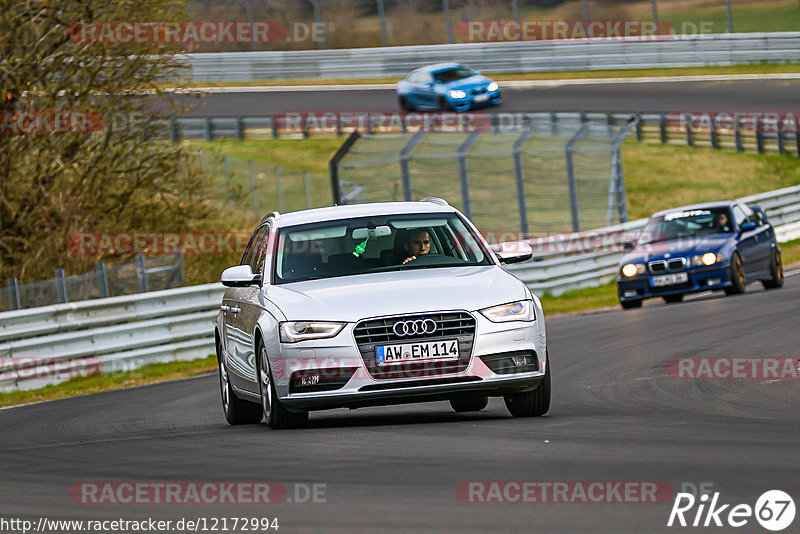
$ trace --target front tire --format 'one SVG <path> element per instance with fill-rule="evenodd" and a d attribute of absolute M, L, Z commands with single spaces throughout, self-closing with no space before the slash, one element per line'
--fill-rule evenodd
<path fill-rule="evenodd" d="M 761 281 L 766 290 L 781 288 L 784 284 L 784 275 L 781 255 L 778 250 L 774 250 L 770 267 L 771 279 Z"/>
<path fill-rule="evenodd" d="M 549 359 L 549 354 L 546 358 L 546 367 L 545 374 L 537 388 L 532 391 L 504 396 L 505 405 L 513 417 L 532 417 L 541 416 L 547 413 L 549 409 L 551 400 L 551 377 Z"/>
<path fill-rule="evenodd" d="M 475 412 L 483 410 L 488 404 L 488 396 L 468 396 L 466 397 L 458 397 L 450 400 L 450 403 L 453 410 L 458 413 L 469 412 Z"/>
<path fill-rule="evenodd" d="M 399 99 L 399 103 L 401 110 L 406 111 L 413 111 L 413 107 L 410 102 L 408 98 L 405 96 L 401 96 Z"/>
<path fill-rule="evenodd" d="M 451 110 L 451 106 L 447 99 L 443 96 L 439 98 L 439 110 L 442 111 L 449 111 Z"/>
<path fill-rule="evenodd" d="M 724 288 L 724 290 L 727 295 L 741 294 L 745 292 L 746 282 L 741 260 L 739 253 L 735 251 L 731 259 L 730 274 L 732 285 Z"/>
<path fill-rule="evenodd" d="M 220 387 L 221 391 L 223 411 L 227 422 L 231 425 L 254 424 L 260 423 L 262 417 L 262 413 L 259 405 L 251 402 L 239 399 L 235 394 L 230 383 L 225 363 L 219 345 L 217 345 L 217 353 L 219 368 Z"/>
<path fill-rule="evenodd" d="M 261 414 L 267 425 L 273 429 L 294 428 L 304 425 L 308 419 L 308 411 L 292 412 L 286 409 L 277 398 L 274 382 L 269 363 L 267 351 L 260 339 L 256 347 L 258 356 L 257 365 L 257 373 L 261 403 Z"/>

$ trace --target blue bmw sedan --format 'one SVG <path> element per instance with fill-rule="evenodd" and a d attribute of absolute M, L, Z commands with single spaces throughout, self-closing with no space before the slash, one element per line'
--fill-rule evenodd
<path fill-rule="evenodd" d="M 743 293 L 748 282 L 760 280 L 766 289 L 781 288 L 784 280 L 780 248 L 777 243 L 774 230 L 762 209 L 731 201 L 688 206 L 659 212 L 651 216 L 636 242 L 623 244 L 628 251 L 621 262 L 617 280 L 618 294 L 621 306 L 626 309 L 640 307 L 645 298 L 661 297 L 668 303 L 681 302 L 684 294 L 709 290 L 724 290 L 727 295 Z"/>
<path fill-rule="evenodd" d="M 501 103 L 501 96 L 498 84 L 493 80 L 457 63 L 440 63 L 419 68 L 412 72 L 397 84 L 397 94 L 400 108 L 407 111 L 418 110 L 444 110 L 465 111 L 479 107 L 497 105 Z"/>

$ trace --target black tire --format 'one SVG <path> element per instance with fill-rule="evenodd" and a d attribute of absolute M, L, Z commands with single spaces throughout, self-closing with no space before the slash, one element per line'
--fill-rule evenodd
<path fill-rule="evenodd" d="M 483 410 L 488 404 L 488 396 L 472 396 L 458 397 L 450 400 L 450 404 L 453 410 L 458 413 L 467 412 L 475 412 Z"/>
<path fill-rule="evenodd" d="M 630 309 L 641 308 L 643 300 L 641 299 L 637 299 L 639 300 L 634 300 L 620 301 L 620 303 L 623 309 Z"/>
<path fill-rule="evenodd" d="M 439 110 L 442 111 L 450 111 L 451 107 L 449 103 L 446 98 L 443 96 L 439 98 Z"/>
<path fill-rule="evenodd" d="M 730 295 L 741 294 L 745 292 L 746 285 L 746 281 L 739 253 L 735 251 L 731 259 L 730 274 L 732 285 L 724 288 L 725 294 Z"/>
<path fill-rule="evenodd" d="M 262 418 L 262 411 L 259 404 L 239 399 L 235 394 L 228 378 L 227 369 L 218 344 L 217 345 L 217 352 L 221 394 L 222 398 L 222 406 L 226 421 L 231 425 L 256 424 L 261 422 Z"/>
<path fill-rule="evenodd" d="M 536 390 L 505 396 L 504 399 L 506 406 L 513 417 L 532 417 L 541 416 L 547 413 L 549 409 L 551 400 L 551 377 L 549 359 L 549 354 L 546 358 L 546 367 L 545 374 Z"/>
<path fill-rule="evenodd" d="M 261 400 L 261 414 L 267 425 L 273 429 L 296 428 L 304 425 L 308 419 L 308 411 L 293 412 L 286 409 L 278 400 L 266 350 L 261 339 L 256 345 L 257 378 Z"/>
<path fill-rule="evenodd" d="M 682 294 L 678 294 L 674 295 L 666 295 L 662 297 L 665 302 L 669 304 L 672 303 L 677 303 L 682 302 L 684 295 Z"/>
<path fill-rule="evenodd" d="M 781 255 L 778 250 L 774 250 L 773 253 L 770 268 L 771 279 L 761 281 L 766 290 L 781 288 L 784 284 L 784 275 Z"/>
<path fill-rule="evenodd" d="M 401 110 L 406 111 L 413 111 L 413 107 L 407 97 L 403 96 L 402 95 L 399 99 L 399 103 Z"/>

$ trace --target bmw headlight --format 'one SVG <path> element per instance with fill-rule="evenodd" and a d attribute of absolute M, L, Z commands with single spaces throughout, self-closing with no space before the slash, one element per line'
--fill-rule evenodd
<path fill-rule="evenodd" d="M 492 92 L 496 91 L 499 87 L 497 83 L 493 81 L 487 86 L 487 91 Z"/>
<path fill-rule="evenodd" d="M 710 266 L 716 263 L 720 263 L 725 261 L 725 257 L 721 254 L 717 254 L 709 252 L 701 255 L 696 255 L 691 258 L 691 265 L 694 266 Z"/>
<path fill-rule="evenodd" d="M 453 90 L 449 92 L 449 96 L 454 99 L 461 99 L 466 97 L 466 92 L 462 90 Z"/>
<path fill-rule="evenodd" d="M 493 322 L 524 321 L 535 321 L 535 309 L 532 300 L 523 300 L 483 309 L 479 311 L 488 319 Z"/>
<path fill-rule="evenodd" d="M 292 343 L 307 340 L 328 338 L 336 336 L 344 327 L 346 323 L 334 322 L 304 321 L 292 321 L 288 322 L 281 322 L 279 326 L 280 337 L 280 341 L 284 343 Z"/>
<path fill-rule="evenodd" d="M 645 265 L 641 263 L 635 264 L 627 264 L 622 267 L 621 271 L 624 276 L 628 277 L 632 277 L 638 274 L 643 274 L 647 271 Z"/>

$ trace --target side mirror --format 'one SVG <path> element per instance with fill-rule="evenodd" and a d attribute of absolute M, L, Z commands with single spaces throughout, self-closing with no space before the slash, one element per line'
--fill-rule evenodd
<path fill-rule="evenodd" d="M 250 265 L 237 265 L 224 270 L 221 276 L 221 281 L 224 286 L 229 287 L 248 287 L 256 284 L 260 285 L 262 281 L 262 274 L 253 274 Z"/>
<path fill-rule="evenodd" d="M 743 233 L 744 232 L 750 231 L 756 228 L 756 223 L 750 222 L 745 222 L 740 225 L 740 229 Z"/>
<path fill-rule="evenodd" d="M 622 243 L 622 247 L 623 251 L 627 252 L 635 249 L 635 242 L 631 241 L 623 241 Z"/>
<path fill-rule="evenodd" d="M 500 262 L 505 264 L 516 263 L 531 259 L 533 255 L 532 247 L 528 243 L 522 242 L 504 242 L 494 247 L 493 246 L 496 255 Z"/>
<path fill-rule="evenodd" d="M 766 215 L 763 209 L 759 207 L 752 207 L 751 209 L 753 210 L 761 223 L 767 223 L 767 220 Z"/>

